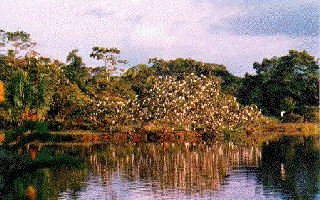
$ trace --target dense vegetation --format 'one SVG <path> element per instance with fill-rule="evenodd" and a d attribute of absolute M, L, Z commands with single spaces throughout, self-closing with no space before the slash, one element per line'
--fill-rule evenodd
<path fill-rule="evenodd" d="M 244 85 L 239 89 L 238 98 L 243 105 L 255 104 L 263 110 L 264 114 L 276 116 L 280 115 L 281 111 L 286 111 L 284 121 L 306 121 L 317 122 L 319 119 L 318 115 L 319 109 L 319 67 L 318 60 L 309 55 L 305 51 L 301 52 L 290 50 L 288 55 L 280 57 L 274 57 L 270 59 L 264 59 L 261 63 L 255 62 L 253 66 L 257 73 L 256 75 L 252 75 L 246 74 L 242 81 Z"/>
<path fill-rule="evenodd" d="M 174 130 L 197 130 L 208 131 L 217 134 L 230 131 L 251 131 L 259 124 L 269 121 L 262 114 L 279 117 L 282 110 L 287 112 L 287 119 L 314 121 L 318 102 L 319 81 L 318 74 L 319 69 L 318 60 L 304 52 L 290 50 L 288 55 L 278 58 L 264 59 L 262 63 L 253 63 L 258 74 L 254 75 L 246 74 L 244 78 L 237 77 L 228 72 L 225 66 L 221 65 L 180 58 L 167 61 L 155 58 L 149 60 L 149 63 L 137 65 L 121 72 L 118 67 L 128 62 L 120 59 L 120 50 L 116 48 L 93 47 L 90 56 L 94 59 L 102 60 L 102 66 L 88 67 L 79 55 L 77 49 L 71 51 L 66 57 L 66 63 L 42 56 L 34 50 L 35 43 L 28 34 L 22 31 L 12 32 L 0 31 L 1 52 L 0 61 L 0 93 L 0 104 L 1 128 L 21 126 L 26 120 L 36 120 L 48 122 L 50 129 L 80 129 L 101 130 L 109 132 L 120 131 L 134 131 L 146 127 L 154 127 L 159 126 Z"/>

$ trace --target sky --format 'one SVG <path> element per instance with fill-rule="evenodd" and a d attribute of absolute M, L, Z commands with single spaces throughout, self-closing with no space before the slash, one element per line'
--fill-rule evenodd
<path fill-rule="evenodd" d="M 120 57 L 128 61 L 127 68 L 142 63 L 146 64 L 150 58 L 162 58 L 166 60 L 178 58 L 189 58 L 209 63 L 224 64 L 231 73 L 242 77 L 246 72 L 254 74 L 253 62 L 262 62 L 263 58 L 287 55 L 290 49 L 305 50 L 311 55 L 320 58 L 320 2 L 309 0 L 235 0 L 231 1 L 225 0 L 93 0 L 1 0 L 0 15 L 0 29 L 7 31 L 13 31 L 22 30 L 30 34 L 32 39 L 38 43 L 36 50 L 42 55 L 65 62 L 69 52 L 74 49 L 79 49 L 79 54 L 88 66 L 98 66 L 103 64 L 89 57 L 93 46 L 119 47 L 121 51 Z"/>

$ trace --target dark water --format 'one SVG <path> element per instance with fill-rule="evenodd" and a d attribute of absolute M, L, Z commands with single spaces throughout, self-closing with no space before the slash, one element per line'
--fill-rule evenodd
<path fill-rule="evenodd" d="M 10 199 L 23 198 L 23 195 L 35 196 L 39 199 L 179 199 L 320 199 L 320 146 L 319 137 L 284 137 L 272 142 L 266 143 L 261 146 L 248 145 L 244 146 L 229 144 L 175 144 L 171 143 L 163 144 L 111 144 L 88 147 L 46 147 L 61 152 L 80 156 L 83 161 L 81 168 L 74 168 L 65 166 L 39 169 L 34 172 L 27 173 L 13 180 L 12 189 L 3 199 Z"/>

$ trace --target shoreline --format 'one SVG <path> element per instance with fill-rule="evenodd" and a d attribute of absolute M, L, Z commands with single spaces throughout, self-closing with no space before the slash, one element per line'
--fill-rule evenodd
<path fill-rule="evenodd" d="M 113 133 L 99 132 L 88 130 L 77 130 L 55 131 L 50 131 L 48 132 L 54 136 L 55 140 L 51 142 L 43 142 L 35 141 L 31 143 L 57 144 L 64 144 L 69 145 L 73 144 L 82 145 L 86 145 L 104 143 L 135 143 L 158 142 L 170 142 L 185 143 L 183 142 L 197 143 L 205 141 L 203 138 L 203 132 L 189 131 L 168 131 L 168 129 L 161 129 L 163 130 L 148 131 L 144 130 L 139 132 L 123 132 Z M 284 123 L 282 124 L 272 124 L 263 126 L 255 133 L 241 133 L 241 143 L 259 143 L 277 138 L 285 135 L 289 136 L 300 135 L 308 136 L 309 135 L 319 135 L 320 126 L 318 124 L 310 123 Z M 0 143 L 5 142 L 5 133 L 0 133 Z M 221 141 L 220 139 L 215 141 Z M 231 139 L 230 142 L 234 142 Z"/>
<path fill-rule="evenodd" d="M 166 129 L 162 130 L 154 131 L 143 131 L 139 133 L 127 132 L 111 133 L 97 132 L 91 131 L 77 130 L 57 132 L 50 132 L 54 135 L 61 138 L 60 143 L 89 143 L 93 144 L 98 143 L 133 143 L 156 142 L 173 142 L 182 143 L 186 142 L 193 143 L 197 143 L 205 141 L 203 138 L 203 133 L 199 132 L 191 131 L 169 131 Z M 313 135 L 319 135 L 320 126 L 316 124 L 310 123 L 288 123 L 284 124 L 276 124 L 268 125 L 261 127 L 261 130 L 256 133 L 251 133 L 250 135 L 242 134 L 241 143 L 261 143 L 265 141 L 274 139 L 284 135 L 289 136 L 302 135 L 306 136 Z M 70 142 L 66 142 L 67 139 Z"/>

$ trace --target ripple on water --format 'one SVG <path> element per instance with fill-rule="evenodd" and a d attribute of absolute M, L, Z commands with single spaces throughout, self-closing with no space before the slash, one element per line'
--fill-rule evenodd
<path fill-rule="evenodd" d="M 104 156 L 108 155 L 109 163 L 101 170 L 94 167 L 90 169 L 91 174 L 78 192 L 73 192 L 68 189 L 60 195 L 59 199 L 144 199 L 148 200 L 167 199 L 295 199 L 299 195 L 319 199 L 319 192 L 313 190 L 319 187 L 312 178 L 319 172 L 318 163 L 316 159 L 309 161 L 310 157 L 302 157 L 306 151 L 307 145 L 294 144 L 297 146 L 288 145 L 284 148 L 284 143 L 277 142 L 264 146 L 262 153 L 257 150 L 252 152 L 252 148 L 242 147 L 234 148 L 214 146 L 206 148 L 200 145 L 191 149 L 176 146 L 168 147 L 165 154 L 162 146 L 150 145 L 129 148 L 113 146 L 103 151 L 101 162 L 97 160 L 98 164 L 104 163 Z M 120 151 L 115 155 L 109 153 L 109 149 L 115 152 Z M 280 160 L 278 155 L 289 155 Z M 127 154 L 135 156 L 125 160 Z M 218 154 L 220 148 L 224 155 Z M 318 155 L 313 150 L 311 155 Z M 304 165 L 307 160 L 310 165 Z M 261 162 L 260 157 L 265 158 Z M 298 154 L 299 148 L 302 153 Z"/>
<path fill-rule="evenodd" d="M 215 199 L 235 199 L 236 196 L 239 195 L 238 198 L 241 197 L 241 199 L 266 199 L 266 198 L 263 194 L 263 189 L 261 184 L 260 184 L 257 176 L 259 172 L 257 169 L 251 168 L 237 168 L 239 169 L 234 169 L 232 170 L 230 175 L 226 177 L 226 178 L 219 191 L 215 194 Z"/>

